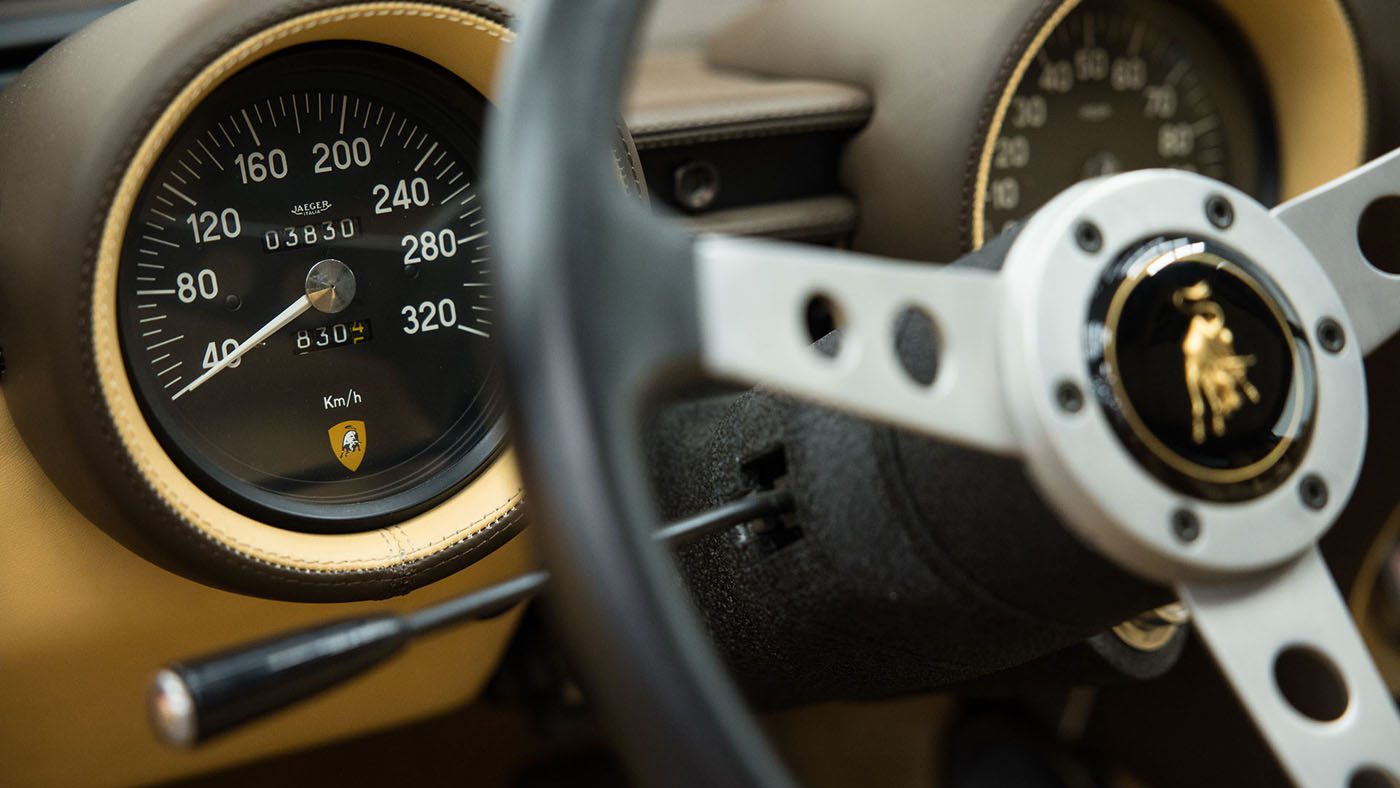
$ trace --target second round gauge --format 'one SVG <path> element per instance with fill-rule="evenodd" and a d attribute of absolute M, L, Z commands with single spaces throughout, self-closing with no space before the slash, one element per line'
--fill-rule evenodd
<path fill-rule="evenodd" d="M 1228 19 L 1208 3 L 1155 0 L 1086 0 L 1054 27 L 1031 57 L 1019 82 L 1008 87 L 1003 120 L 986 144 L 972 230 L 974 246 L 1001 232 L 1080 180 L 1146 168 L 1178 168 L 1200 173 L 1236 186 L 1269 203 L 1275 198 L 1277 165 L 1270 106 L 1249 50 Z"/>
<path fill-rule="evenodd" d="M 485 99 L 454 77 L 395 49 L 363 46 L 317 46 L 291 50 L 241 71 L 197 108 L 159 160 L 137 201 L 122 253 L 118 305 L 123 350 L 139 401 L 162 443 L 186 472 L 231 507 L 268 522 L 304 530 L 339 531 L 377 527 L 420 511 L 456 489 L 493 456 L 503 437 L 495 383 L 490 238 L 478 192 L 476 165 Z"/>

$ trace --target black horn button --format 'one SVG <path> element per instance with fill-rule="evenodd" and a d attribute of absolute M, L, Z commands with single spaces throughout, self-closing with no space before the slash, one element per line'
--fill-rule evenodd
<path fill-rule="evenodd" d="M 1310 438 L 1315 399 L 1313 359 L 1304 330 L 1288 301 L 1266 275 L 1244 256 L 1221 245 L 1190 238 L 1159 238 L 1133 249 L 1106 270 L 1090 309 L 1088 352 L 1095 393 L 1113 427 L 1135 458 L 1164 484 L 1191 496 L 1214 501 L 1240 501 L 1258 497 L 1277 487 L 1295 470 Z"/>

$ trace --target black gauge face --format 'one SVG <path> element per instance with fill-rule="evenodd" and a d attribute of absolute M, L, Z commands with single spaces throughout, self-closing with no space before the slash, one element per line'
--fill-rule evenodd
<path fill-rule="evenodd" d="M 293 49 L 242 71 L 204 100 L 164 151 L 138 198 L 122 251 L 118 303 L 122 347 L 138 398 L 159 439 L 183 469 L 223 502 L 258 519 L 305 530 L 346 531 L 378 526 L 413 514 L 456 489 L 491 458 L 503 437 L 492 346 L 491 247 L 475 170 L 485 99 L 467 85 L 425 62 L 391 49 L 344 45 Z"/>
<path fill-rule="evenodd" d="M 1094 0 L 1079 7 L 1053 30 L 1016 88 L 993 146 L 984 200 L 984 238 L 998 234 L 1080 180 L 1150 167 L 1190 170 L 1234 185 L 1268 203 L 1275 199 L 1275 169 L 1270 112 L 1254 66 L 1245 60 L 1245 50 L 1224 19 L 1209 14 L 1208 25 L 1187 9 L 1196 6 L 1152 0 Z"/>

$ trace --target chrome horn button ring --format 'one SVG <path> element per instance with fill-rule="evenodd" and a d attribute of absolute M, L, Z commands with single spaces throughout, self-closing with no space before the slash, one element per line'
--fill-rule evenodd
<path fill-rule="evenodd" d="M 1098 401 L 1126 447 L 1149 472 L 1168 486 L 1188 496 L 1224 502 L 1249 500 L 1269 492 L 1287 479 L 1305 454 L 1311 434 L 1316 401 L 1316 377 L 1311 345 L 1291 303 L 1265 272 L 1240 252 L 1216 242 L 1190 237 L 1157 237 L 1129 250 L 1106 268 L 1088 314 L 1088 363 Z"/>

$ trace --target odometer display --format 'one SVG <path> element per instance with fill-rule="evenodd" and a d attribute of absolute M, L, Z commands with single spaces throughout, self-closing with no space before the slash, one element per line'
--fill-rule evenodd
<path fill-rule="evenodd" d="M 157 163 L 136 203 L 122 253 L 118 301 L 122 346 L 134 387 L 157 436 L 182 468 L 224 503 L 258 519 L 302 530 L 341 531 L 378 527 L 422 510 L 459 487 L 490 459 L 503 438 L 492 343 L 491 245 L 476 179 L 484 99 L 475 90 L 431 64 L 396 50 L 362 45 L 320 45 L 289 50 L 243 70 L 209 96 L 188 119 Z"/>
<path fill-rule="evenodd" d="M 1227 20 L 1203 4 L 1144 0 L 1091 0 L 1078 7 L 1055 28 L 1038 51 L 1010 97 L 998 135 L 991 142 L 982 201 L 982 222 L 973 231 L 985 240 L 1001 232 L 1080 180 L 1146 168 L 1176 168 L 1196 172 L 1230 183 L 1267 202 L 1274 199 L 1276 168 L 1270 112 L 1255 66 Z"/>
<path fill-rule="evenodd" d="M 263 252 L 268 253 L 290 251 L 320 244 L 329 244 L 339 240 L 351 240 L 361 233 L 361 221 L 357 216 L 341 219 L 326 219 L 300 225 L 271 230 L 263 232 Z"/>

